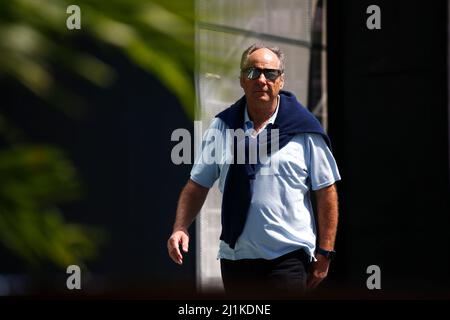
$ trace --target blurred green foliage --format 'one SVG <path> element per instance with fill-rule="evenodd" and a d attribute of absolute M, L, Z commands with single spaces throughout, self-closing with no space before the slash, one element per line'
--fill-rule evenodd
<path fill-rule="evenodd" d="M 132 62 L 154 75 L 177 96 L 189 115 L 193 116 L 195 99 L 193 77 L 195 55 L 194 50 L 194 11 L 193 0 L 101 0 L 79 0 L 75 2 L 62 0 L 5 0 L 1 2 L 0 19 L 0 75 L 6 75 L 18 81 L 36 94 L 44 98 L 50 98 L 54 91 L 65 91 L 65 96 L 70 95 L 70 88 L 60 88 L 52 75 L 52 67 L 55 63 L 59 67 L 78 75 L 98 86 L 107 86 L 114 80 L 114 68 L 90 54 L 70 46 L 70 39 L 81 36 L 88 37 L 100 44 L 116 47 L 126 54 Z M 70 4 L 79 5 L 81 13 L 81 30 L 69 30 L 66 26 L 66 20 L 71 16 L 66 11 Z"/>
<path fill-rule="evenodd" d="M 17 146 L 0 152 L 0 239 L 3 244 L 17 254 L 33 267 L 37 267 L 42 262 L 48 260 L 61 267 L 66 267 L 71 264 L 82 263 L 84 259 L 94 257 L 96 252 L 96 244 L 103 239 L 99 230 L 90 229 L 80 225 L 66 223 L 56 204 L 60 204 L 77 198 L 81 192 L 75 170 L 60 150 L 47 146 Z"/>
<path fill-rule="evenodd" d="M 74 45 L 79 37 L 88 38 L 106 50 L 113 48 L 122 52 L 136 65 L 155 76 L 178 97 L 187 114 L 193 118 L 195 97 L 193 76 L 195 64 L 194 39 L 194 11 L 193 0 L 102 0 L 79 0 L 75 2 L 62 0 L 1 0 L 0 5 L 0 80 L 19 83 L 52 106 L 56 106 L 69 115 L 76 115 L 78 110 L 68 110 L 68 105 L 76 108 L 80 101 L 74 88 L 66 87 L 55 78 L 55 70 L 61 70 L 79 76 L 95 86 L 105 87 L 113 83 L 116 74 L 114 67 Z M 81 183 L 74 167 L 64 153 L 55 146 L 30 145 L 20 128 L 20 124 L 12 124 L 0 108 L 0 134 L 6 144 L 0 152 L 0 243 L 34 267 L 50 261 L 63 268 L 70 264 L 83 264 L 85 260 L 97 256 L 99 244 L 104 237 L 100 230 L 83 225 L 68 223 L 58 207 L 62 203 L 75 200 L 81 196 Z M 66 21 L 70 15 L 66 11 L 67 7 L 74 4 L 81 8 L 81 30 L 67 30 Z"/>

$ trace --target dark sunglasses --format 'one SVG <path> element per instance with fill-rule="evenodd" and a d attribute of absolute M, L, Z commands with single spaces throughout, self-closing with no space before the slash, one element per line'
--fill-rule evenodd
<path fill-rule="evenodd" d="M 254 67 L 250 67 L 243 70 L 243 71 L 246 75 L 248 79 L 253 80 L 257 79 L 260 77 L 261 73 L 263 73 L 265 78 L 272 81 L 276 80 L 283 72 L 282 70 L 276 69 L 263 69 Z"/>

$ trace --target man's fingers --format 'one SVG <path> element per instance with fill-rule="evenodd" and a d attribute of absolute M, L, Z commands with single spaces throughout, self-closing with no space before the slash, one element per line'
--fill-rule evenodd
<path fill-rule="evenodd" d="M 307 288 L 310 289 L 315 289 L 324 279 L 324 277 L 315 275 L 314 273 L 310 273 L 307 279 Z"/>
<path fill-rule="evenodd" d="M 317 278 L 313 278 L 309 280 L 307 284 L 307 288 L 310 289 L 315 289 L 318 285 L 320 282 Z"/>
<path fill-rule="evenodd" d="M 173 233 L 171 237 L 169 238 L 168 243 L 168 249 L 169 255 L 174 262 L 180 265 L 182 265 L 183 261 L 183 256 L 181 251 L 180 250 L 180 245 L 183 251 L 184 252 L 188 252 L 189 241 L 189 237 L 187 233 L 182 231 L 178 231 L 174 233 Z"/>
<path fill-rule="evenodd" d="M 181 237 L 181 241 L 182 249 L 184 252 L 188 252 L 189 244 L 189 237 L 185 234 L 184 233 Z"/>
<path fill-rule="evenodd" d="M 169 254 L 172 260 L 176 263 L 181 265 L 182 263 L 182 256 L 178 249 L 172 249 Z"/>
<path fill-rule="evenodd" d="M 168 246 L 169 256 L 171 257 L 174 262 L 181 265 L 182 263 L 183 258 L 181 253 L 179 249 L 179 241 L 176 237 L 172 237 L 169 239 Z"/>
<path fill-rule="evenodd" d="M 307 283 L 306 285 L 308 289 L 312 289 L 313 288 L 313 284 L 314 278 L 312 274 L 310 274 L 307 279 Z"/>
<path fill-rule="evenodd" d="M 309 280 L 307 284 L 307 288 L 310 289 L 315 289 L 318 285 L 321 282 L 316 278 L 313 278 L 309 279 Z"/>

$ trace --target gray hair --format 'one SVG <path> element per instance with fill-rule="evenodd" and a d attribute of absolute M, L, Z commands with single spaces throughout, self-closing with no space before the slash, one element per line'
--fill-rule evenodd
<path fill-rule="evenodd" d="M 249 56 L 254 52 L 260 49 L 266 48 L 267 49 L 273 52 L 278 58 L 280 62 L 280 69 L 283 73 L 284 71 L 284 58 L 285 60 L 284 53 L 277 47 L 269 47 L 265 45 L 261 44 L 253 44 L 243 52 L 240 65 L 241 70 L 243 70 L 246 65 Z"/>

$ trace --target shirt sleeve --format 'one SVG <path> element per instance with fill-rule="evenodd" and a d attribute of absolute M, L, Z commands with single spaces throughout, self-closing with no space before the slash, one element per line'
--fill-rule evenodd
<path fill-rule="evenodd" d="M 216 158 L 220 150 L 214 150 L 218 137 L 222 138 L 225 129 L 225 125 L 221 119 L 215 118 L 204 134 L 201 145 L 199 148 L 195 161 L 190 173 L 190 179 L 206 188 L 211 188 L 220 175 L 220 170 L 219 163 Z"/>
<path fill-rule="evenodd" d="M 309 157 L 307 157 L 310 182 L 312 190 L 318 190 L 331 185 L 341 179 L 339 171 L 335 160 L 330 149 L 329 148 L 324 139 L 320 134 L 305 134 L 307 149 L 309 152 Z"/>

